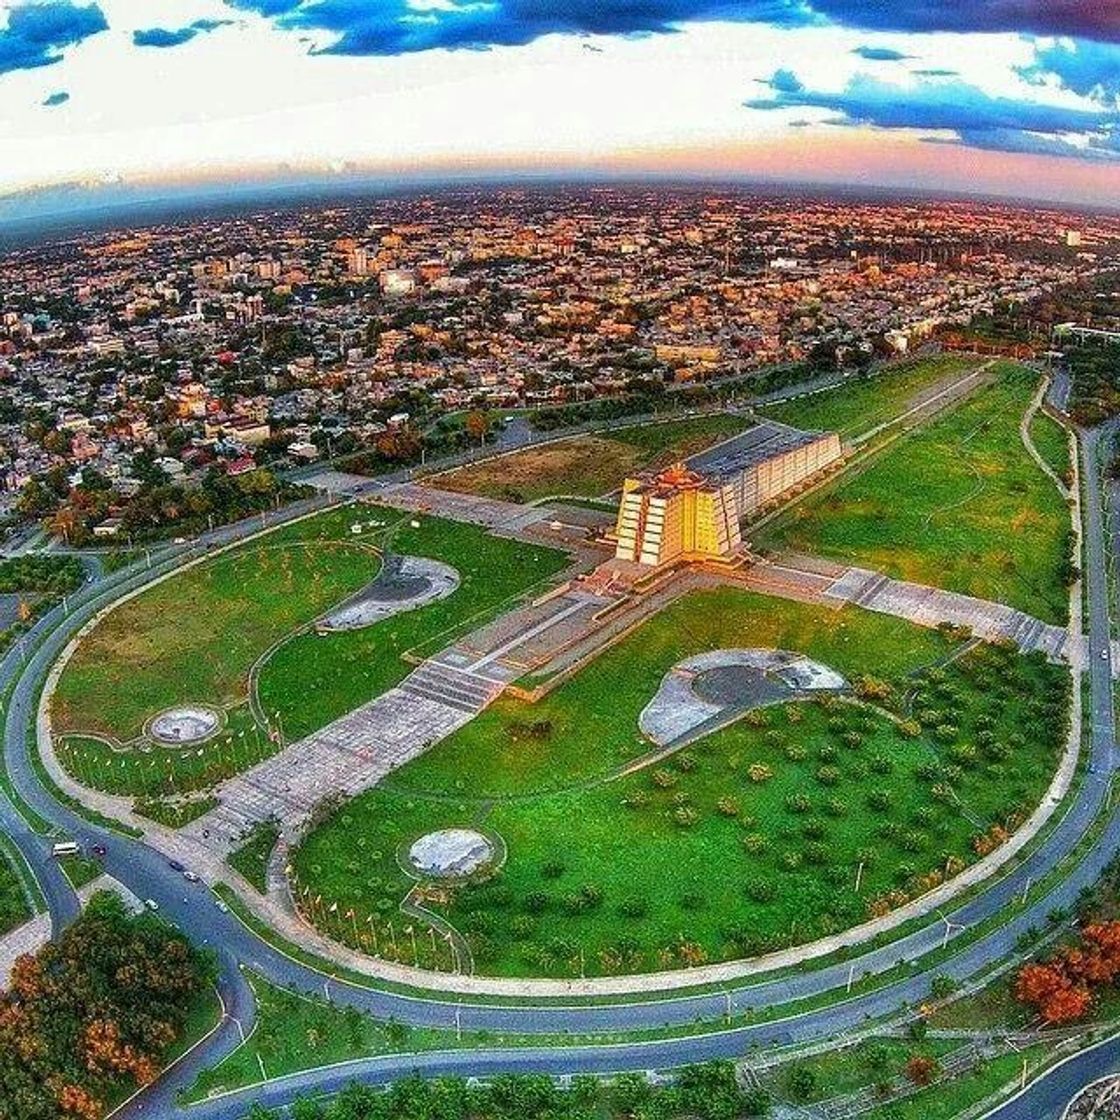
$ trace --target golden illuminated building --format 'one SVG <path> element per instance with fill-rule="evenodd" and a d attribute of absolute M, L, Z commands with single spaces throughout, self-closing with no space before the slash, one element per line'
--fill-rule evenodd
<path fill-rule="evenodd" d="M 687 463 L 677 463 L 663 471 L 625 480 L 616 525 L 616 558 L 654 567 L 679 560 L 729 558 L 743 546 L 739 522 L 775 501 L 796 491 L 842 460 L 843 452 L 838 435 L 830 432 L 804 432 L 767 420 Z"/>

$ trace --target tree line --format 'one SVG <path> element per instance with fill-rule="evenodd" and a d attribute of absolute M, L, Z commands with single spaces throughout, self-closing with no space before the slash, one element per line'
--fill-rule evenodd
<path fill-rule="evenodd" d="M 456 1078 L 426 1080 L 417 1075 L 395 1082 L 387 1091 L 353 1082 L 329 1103 L 311 1099 L 299 1100 L 291 1107 L 291 1120 L 608 1120 L 730 1120 L 767 1115 L 770 1107 L 769 1094 L 762 1088 L 741 1086 L 732 1062 L 718 1061 L 682 1067 L 670 1084 L 651 1085 L 643 1075 L 624 1075 L 608 1083 L 591 1076 L 573 1077 L 570 1087 L 562 1088 L 546 1075 L 502 1075 L 481 1086 Z M 279 1113 L 254 1105 L 248 1120 L 279 1120 Z"/>

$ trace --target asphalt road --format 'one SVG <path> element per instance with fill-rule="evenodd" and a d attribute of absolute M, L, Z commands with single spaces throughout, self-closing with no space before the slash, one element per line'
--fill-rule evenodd
<path fill-rule="evenodd" d="M 749 1049 L 834 1036 L 926 999 L 934 974 L 964 979 L 1014 951 L 1016 938 L 1030 927 L 1042 928 L 1054 907 L 1070 907 L 1120 848 L 1120 814 L 1112 816 L 1100 842 L 1055 890 L 1031 906 L 1020 907 L 1016 899 L 1076 844 L 1102 804 L 1115 759 L 1102 513 L 1099 486 L 1086 484 L 1087 557 L 1092 689 L 1090 772 L 1058 824 L 1022 865 L 994 879 L 986 889 L 951 912 L 952 936 L 986 918 L 1019 910 L 1008 922 L 932 968 L 920 967 L 882 989 L 819 1009 L 708 1035 L 611 1046 L 495 1050 L 392 1056 L 302 1074 L 180 1111 L 173 1094 L 235 1045 L 253 1021 L 253 1002 L 239 966 L 251 967 L 279 985 L 323 994 L 324 976 L 283 956 L 217 907 L 204 887 L 187 884 L 160 855 L 143 843 L 97 827 L 58 803 L 39 783 L 28 754 L 27 729 L 33 725 L 38 689 L 70 636 L 103 605 L 182 563 L 187 549 L 170 548 L 153 556 L 152 570 L 121 572 L 88 586 L 71 600 L 65 618 L 59 609 L 39 622 L 31 636 L 43 642 L 26 663 L 19 646 L 0 662 L 0 687 L 15 681 L 5 728 L 4 751 L 9 772 L 22 797 L 39 813 L 86 846 L 105 844 L 105 869 L 141 897 L 151 899 L 196 942 L 214 948 L 219 962 L 222 994 L 230 1015 L 219 1031 L 164 1078 L 126 1105 L 120 1116 L 196 1117 L 200 1120 L 231 1120 L 244 1114 L 253 1098 L 279 1105 L 302 1093 L 329 1093 L 354 1077 L 369 1081 L 391 1080 L 415 1069 L 476 1074 L 516 1070 L 556 1073 L 603 1072 L 667 1067 L 714 1057 L 742 1057 Z M 667 996 L 611 1005 L 486 1005 L 373 990 L 330 979 L 325 988 L 331 1000 L 409 1024 L 516 1033 L 621 1032 L 720 1020 L 725 1014 L 778 1007 L 803 998 L 842 990 L 850 977 L 890 970 L 901 960 L 914 962 L 943 944 L 945 927 L 935 920 L 904 939 L 817 971 L 745 981 L 725 991 Z M 0 823 L 13 837 L 40 877 L 57 930 L 76 914 L 76 899 L 50 855 L 50 841 L 31 832 L 5 797 L 0 799 Z M 1067 1090 L 1065 1073 L 1042 1080 L 1021 1102 L 1028 1111 L 1000 1113 L 1001 1120 L 1019 1117 L 1042 1120 L 1046 1093 L 1060 1095 Z M 255 519 L 208 534 L 204 544 L 226 544 L 255 532 L 261 523 Z M 1086 1056 L 1084 1081 L 1099 1075 L 1111 1051 L 1105 1048 Z M 266 519 L 285 520 L 316 503 Z M 1092 456 L 1095 437 L 1089 437 L 1084 454 Z"/>

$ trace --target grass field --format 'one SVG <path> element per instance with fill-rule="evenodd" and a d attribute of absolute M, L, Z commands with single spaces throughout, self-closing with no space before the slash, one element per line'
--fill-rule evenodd
<path fill-rule="evenodd" d="M 298 886 L 324 898 L 315 915 L 332 934 L 369 947 L 376 930 L 378 952 L 441 968 L 449 964 L 442 943 L 404 940 L 398 905 L 412 882 L 398 867 L 398 852 L 429 829 L 458 826 L 482 827 L 500 835 L 508 847 L 508 860 L 495 880 L 437 894 L 428 902 L 468 938 L 480 972 L 567 976 L 677 967 L 747 955 L 835 932 L 929 888 L 949 860 L 963 867 L 990 828 L 1013 825 L 1036 804 L 1056 764 L 1065 698 L 1064 673 L 1040 661 L 986 646 L 914 678 L 909 675 L 946 657 L 954 647 L 942 634 L 850 608 L 839 613 L 723 588 L 682 599 L 534 706 L 504 701 L 337 812 L 306 839 L 293 858 Z M 884 704 L 918 723 L 902 729 L 882 709 L 839 701 L 779 706 L 710 736 L 669 760 L 623 777 L 611 777 L 621 765 L 649 749 L 637 733 L 638 714 L 672 664 L 698 650 L 751 645 L 801 650 L 855 678 L 867 672 L 894 684 Z M 323 913 L 334 901 L 353 927 Z M 396 921 L 395 950 L 385 940 Z"/>
<path fill-rule="evenodd" d="M 532 588 L 545 586 L 569 563 L 566 553 L 491 535 L 480 527 L 429 517 L 416 517 L 420 528 L 412 528 L 410 518 L 395 529 L 391 546 L 396 553 L 437 558 L 459 571 L 461 583 L 452 596 L 415 611 L 403 613 L 365 629 L 320 636 L 309 634 L 297 636 L 278 649 L 261 670 L 258 691 L 265 712 L 282 712 L 285 738 L 292 742 L 398 684 L 413 667 L 401 657 L 410 649 L 435 654 L 466 629 L 479 625 Z"/>
<path fill-rule="evenodd" d="M 267 893 L 267 872 L 269 860 L 279 838 L 280 830 L 275 819 L 258 823 L 244 842 L 227 856 L 227 862 L 236 870 L 262 894 Z"/>
<path fill-rule="evenodd" d="M 902 578 L 1006 603 L 1051 622 L 1064 623 L 1068 606 L 1063 571 L 1070 517 L 1064 499 L 1023 447 L 1018 428 L 1036 386 L 1035 375 L 1017 366 L 1002 362 L 998 382 L 981 389 L 950 412 L 890 445 L 864 467 L 855 467 L 758 534 L 757 543 L 772 550 L 786 548 L 823 555 Z"/>
<path fill-rule="evenodd" d="M 919 394 L 941 381 L 966 373 L 980 365 L 979 359 L 958 355 L 939 355 L 907 361 L 869 377 L 850 379 L 837 388 L 760 409 L 766 416 L 803 429 L 836 431 L 845 439 L 858 435 L 903 413 Z"/>
<path fill-rule="evenodd" d="M 565 553 L 493 536 L 477 527 L 425 517 L 413 518 L 368 507 L 360 516 L 349 506 L 292 525 L 166 581 L 113 611 L 85 638 L 61 676 L 51 709 L 60 760 L 85 785 L 149 800 L 207 788 L 273 754 L 278 746 L 256 724 L 246 702 L 249 670 L 272 646 L 278 647 L 260 669 L 259 696 L 269 717 L 282 725 L 286 742 L 303 736 L 395 685 L 411 668 L 400 655 L 427 642 L 437 650 L 458 631 L 554 575 L 568 564 Z M 450 597 L 367 628 L 323 637 L 312 632 L 290 636 L 374 577 L 381 563 L 371 546 L 385 544 L 387 532 L 396 551 L 441 559 L 459 570 L 462 584 Z M 227 706 L 222 732 L 195 748 L 163 747 L 135 740 L 148 718 L 171 706 L 190 702 Z M 359 519 L 386 521 L 386 528 L 354 538 L 349 529 Z M 102 735 L 143 749 L 119 749 Z"/>
<path fill-rule="evenodd" d="M 4 846 L 0 846 L 0 935 L 5 934 L 32 917 L 22 876 L 15 863 L 18 856 L 8 851 L 6 837 Z"/>
<path fill-rule="evenodd" d="M 353 510 L 337 509 L 272 533 L 170 578 L 112 611 L 83 641 L 60 678 L 53 701 L 52 723 L 60 731 L 93 732 L 125 742 L 139 735 L 147 718 L 175 704 L 194 702 L 223 706 L 245 700 L 247 676 L 256 658 L 295 627 L 308 623 L 375 577 L 381 562 L 371 549 L 348 539 Z"/>
<path fill-rule="evenodd" d="M 627 475 L 694 454 L 751 426 L 748 419 L 726 414 L 713 415 L 624 428 L 596 435 L 583 435 L 506 455 L 494 460 L 463 468 L 430 480 L 438 488 L 521 502 L 559 495 L 595 497 L 619 488 Z"/>
<path fill-rule="evenodd" d="M 1059 423 L 1043 412 L 1039 411 L 1032 420 L 1029 431 L 1033 442 L 1038 452 L 1059 477 L 1065 479 L 1070 474 L 1070 459 L 1068 437 L 1066 431 Z"/>

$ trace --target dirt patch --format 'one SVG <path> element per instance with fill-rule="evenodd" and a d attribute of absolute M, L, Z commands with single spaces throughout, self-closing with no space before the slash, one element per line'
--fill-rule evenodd
<path fill-rule="evenodd" d="M 440 489 L 514 501 L 528 501 L 557 494 L 596 497 L 619 487 L 627 474 L 638 470 L 642 464 L 642 455 L 638 449 L 616 441 L 589 436 L 581 436 L 540 447 L 526 449 L 486 462 L 467 467 L 433 478 L 427 484 Z"/>

